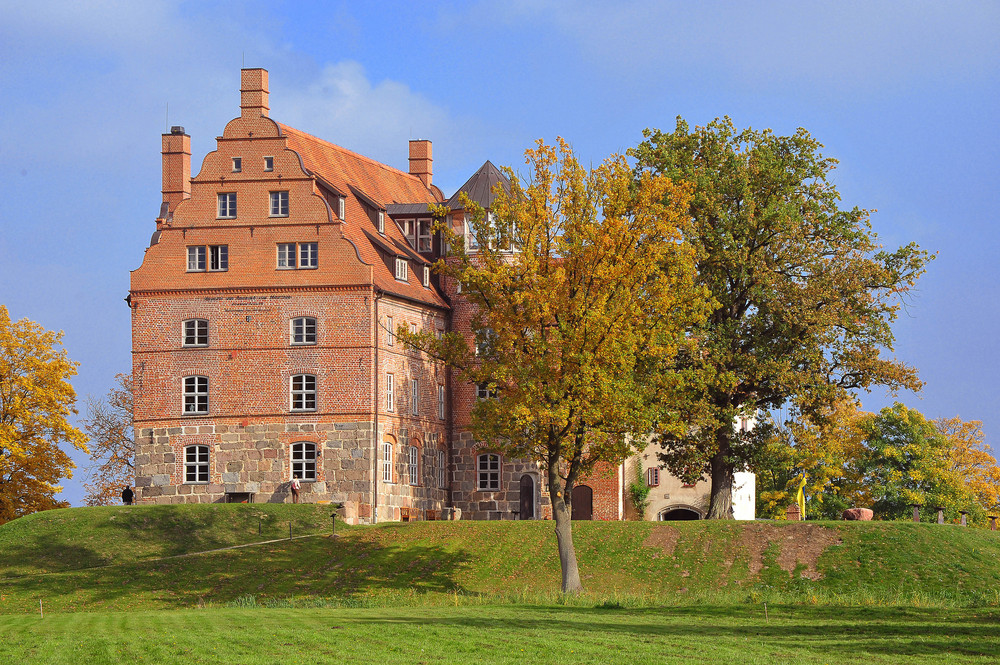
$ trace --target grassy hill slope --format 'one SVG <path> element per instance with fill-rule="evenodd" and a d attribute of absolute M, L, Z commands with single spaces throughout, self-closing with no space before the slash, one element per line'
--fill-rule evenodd
<path fill-rule="evenodd" d="M 208 505 L 69 509 L 38 514 L 0 526 L 0 613 L 36 611 L 41 598 L 47 610 L 165 609 L 229 603 L 290 604 L 465 603 L 511 598 L 529 600 L 555 596 L 560 576 L 552 522 L 431 522 L 338 528 L 339 537 L 315 536 L 181 558 L 153 559 L 266 538 L 287 537 L 289 520 L 296 534 L 329 533 L 329 506 Z M 584 584 L 594 600 L 655 604 L 777 602 L 896 604 L 1000 605 L 1000 533 L 958 527 L 907 523 L 728 523 L 703 521 L 671 523 L 575 522 L 574 535 Z M 257 515 L 267 514 L 259 538 Z"/>

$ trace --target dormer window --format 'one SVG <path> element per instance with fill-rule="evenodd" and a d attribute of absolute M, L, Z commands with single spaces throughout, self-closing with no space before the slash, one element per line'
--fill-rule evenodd
<path fill-rule="evenodd" d="M 400 226 L 407 241 L 412 248 L 416 249 L 416 220 L 412 219 L 405 219 L 399 221 Z"/>
<path fill-rule="evenodd" d="M 395 279 L 402 281 L 408 281 L 408 264 L 405 259 L 397 257 L 395 261 Z"/>
<path fill-rule="evenodd" d="M 264 159 L 264 172 L 270 172 L 274 170 L 274 160 L 273 156 L 266 156 L 262 159 Z"/>
<path fill-rule="evenodd" d="M 239 157 L 233 157 L 232 160 L 232 172 L 237 173 L 242 172 L 242 159 Z"/>
<path fill-rule="evenodd" d="M 423 276 L 422 283 L 425 288 L 430 286 L 430 270 L 429 266 L 423 266 Z"/>
<path fill-rule="evenodd" d="M 377 225 L 377 229 L 380 234 L 385 234 L 385 222 L 384 211 L 380 210 L 378 212 Z"/>
<path fill-rule="evenodd" d="M 345 197 L 338 197 L 338 218 L 343 221 L 345 218 Z"/>
<path fill-rule="evenodd" d="M 417 251 L 422 252 L 428 252 L 432 251 L 431 229 L 431 220 L 427 219 L 422 219 L 418 221 Z"/>

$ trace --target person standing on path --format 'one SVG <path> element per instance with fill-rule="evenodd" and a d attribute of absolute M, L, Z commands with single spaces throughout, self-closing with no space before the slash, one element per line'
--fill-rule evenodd
<path fill-rule="evenodd" d="M 300 483 L 299 478 L 297 473 L 291 481 L 291 489 L 293 501 L 294 505 L 295 504 L 299 503 L 299 495 Z"/>

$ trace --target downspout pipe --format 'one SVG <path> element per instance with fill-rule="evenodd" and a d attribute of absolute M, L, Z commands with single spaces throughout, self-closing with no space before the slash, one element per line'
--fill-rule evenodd
<path fill-rule="evenodd" d="M 372 435 L 372 513 L 371 522 L 375 525 L 378 521 L 378 488 L 379 478 L 378 474 L 379 448 L 378 418 L 379 412 L 379 394 L 378 390 L 379 380 L 379 301 L 383 294 L 381 290 L 373 289 L 373 308 L 374 312 L 373 323 L 373 354 L 374 358 L 373 377 L 373 398 Z"/>

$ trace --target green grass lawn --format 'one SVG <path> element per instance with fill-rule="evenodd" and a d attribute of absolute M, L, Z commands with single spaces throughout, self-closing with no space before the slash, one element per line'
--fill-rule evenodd
<path fill-rule="evenodd" d="M 6 662 L 97 665 L 116 663 L 205 663 L 251 665 L 277 663 L 376 663 L 380 665 L 399 663 L 621 663 L 776 664 L 785 663 L 935 663 L 993 663 L 1000 660 L 1000 613 L 996 610 L 769 606 L 766 621 L 762 605 L 736 607 L 709 605 L 642 609 L 519 605 L 498 606 L 374 609 L 209 609 L 171 612 L 94 613 L 0 616 L 0 655 Z"/>

